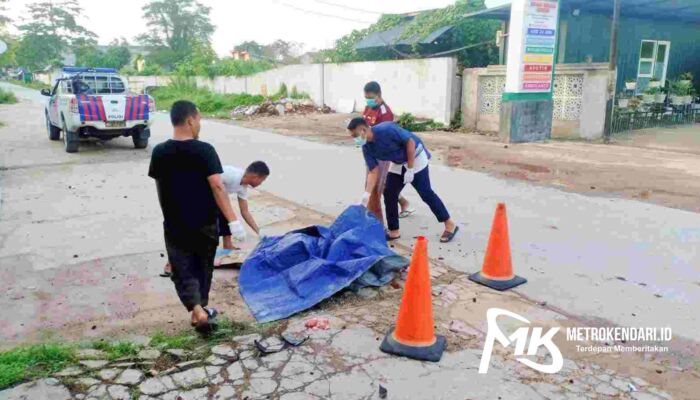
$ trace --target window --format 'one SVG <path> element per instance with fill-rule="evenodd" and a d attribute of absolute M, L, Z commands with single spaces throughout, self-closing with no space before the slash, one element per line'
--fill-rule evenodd
<path fill-rule="evenodd" d="M 659 80 L 662 85 L 665 83 L 667 70 L 670 46 L 670 42 L 666 41 L 646 40 L 642 40 L 640 50 L 637 79 L 638 83 L 636 88 L 640 91 L 647 87 L 649 81 L 653 78 Z"/>
<path fill-rule="evenodd" d="M 111 93 L 124 93 L 125 91 L 125 86 L 123 82 L 120 78 L 116 77 L 110 77 L 110 87 Z"/>

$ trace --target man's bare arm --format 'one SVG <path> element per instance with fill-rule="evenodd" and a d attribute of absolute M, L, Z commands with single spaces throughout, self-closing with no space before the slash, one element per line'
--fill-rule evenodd
<path fill-rule="evenodd" d="M 371 171 L 369 171 L 367 175 L 365 191 L 368 193 L 372 193 L 377 183 L 378 179 L 379 172 L 379 168 L 375 166 Z"/>
<path fill-rule="evenodd" d="M 213 174 L 207 178 L 217 205 L 228 222 L 234 221 L 238 219 L 233 209 L 230 199 L 223 183 L 221 174 Z"/>
<path fill-rule="evenodd" d="M 238 202 L 241 215 L 243 219 L 256 233 L 260 234 L 260 229 L 256 223 L 252 215 L 249 211 L 248 205 L 248 201 L 244 199 L 238 198 Z"/>
<path fill-rule="evenodd" d="M 416 144 L 414 140 L 410 138 L 406 145 L 407 161 L 407 165 L 408 169 L 413 168 L 415 157 L 416 148 Z"/>

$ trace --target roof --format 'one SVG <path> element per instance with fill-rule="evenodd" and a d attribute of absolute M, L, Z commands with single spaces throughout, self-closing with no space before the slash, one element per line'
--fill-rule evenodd
<path fill-rule="evenodd" d="M 407 38 L 401 38 L 401 36 L 408 24 L 402 24 L 386 31 L 372 33 L 359 42 L 355 47 L 355 49 L 361 49 L 383 47 L 390 45 L 402 45 L 425 44 L 431 44 L 442 36 L 449 32 L 453 26 L 446 26 L 439 28 L 422 38 L 417 35 Z"/>
<path fill-rule="evenodd" d="M 622 17 L 659 20 L 670 20 L 683 22 L 700 23 L 700 1 L 696 0 L 620 0 L 620 13 Z M 561 0 L 562 9 L 570 10 L 579 9 L 592 13 L 612 15 L 614 3 L 610 0 Z M 487 9 L 464 15 L 468 17 L 508 20 L 510 16 L 510 4 Z"/>

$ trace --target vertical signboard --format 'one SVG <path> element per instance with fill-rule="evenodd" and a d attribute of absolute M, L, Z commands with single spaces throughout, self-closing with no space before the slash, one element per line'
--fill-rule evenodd
<path fill-rule="evenodd" d="M 511 9 L 511 26 L 508 57 L 506 91 L 510 93 L 549 93 L 552 89 L 552 80 L 558 21 L 558 0 L 514 0 Z"/>

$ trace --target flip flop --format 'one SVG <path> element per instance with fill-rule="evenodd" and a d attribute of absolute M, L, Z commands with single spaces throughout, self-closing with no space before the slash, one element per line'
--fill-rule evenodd
<path fill-rule="evenodd" d="M 387 241 L 388 242 L 393 241 L 399 239 L 400 239 L 401 236 L 400 235 L 396 237 L 392 237 L 387 233 L 386 232 L 385 237 Z"/>
<path fill-rule="evenodd" d="M 209 314 L 209 318 L 212 319 L 216 318 L 217 317 L 219 313 L 217 309 L 213 308 L 204 307 L 204 310 Z"/>
<path fill-rule="evenodd" d="M 195 324 L 195 330 L 200 333 L 202 334 L 206 334 L 210 333 L 215 330 L 218 326 L 218 322 L 213 318 L 212 318 L 211 313 L 206 321 Z"/>
<path fill-rule="evenodd" d="M 399 218 L 406 218 L 413 214 L 416 210 L 412 208 L 410 208 L 410 209 L 402 211 L 399 214 Z"/>
<path fill-rule="evenodd" d="M 172 276 L 172 272 L 169 272 L 165 271 L 159 274 L 160 277 L 168 278 Z"/>
<path fill-rule="evenodd" d="M 443 232 L 442 237 L 441 235 L 440 242 L 443 243 L 447 243 L 453 240 L 453 239 L 459 230 L 459 226 L 455 226 L 455 228 L 453 232 L 446 232 L 448 231 Z"/>

